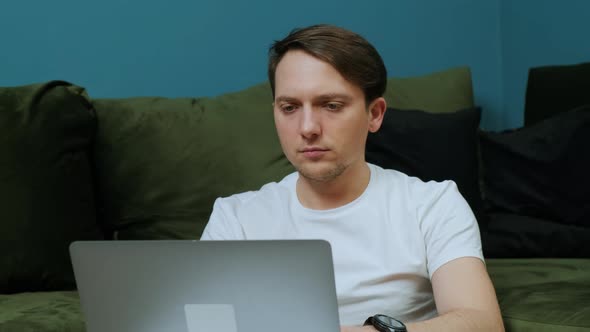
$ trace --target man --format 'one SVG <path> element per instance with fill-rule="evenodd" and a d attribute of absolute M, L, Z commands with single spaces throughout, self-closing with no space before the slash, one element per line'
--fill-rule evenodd
<path fill-rule="evenodd" d="M 342 331 L 403 331 L 403 322 L 409 332 L 430 331 L 503 331 L 503 326 L 494 290 L 484 265 L 478 228 L 473 214 L 452 181 L 426 183 L 393 170 L 386 170 L 365 162 L 365 145 L 368 133 L 379 130 L 386 108 L 383 96 L 386 84 L 386 70 L 380 55 L 365 39 L 354 33 L 334 26 L 318 25 L 294 31 L 271 47 L 268 72 L 274 99 L 274 119 L 282 149 L 297 171 L 279 182 L 265 185 L 259 191 L 243 193 L 217 200 L 209 222 L 202 236 L 202 240 L 255 239 L 293 239 L 320 238 L 328 240 L 332 246 Z"/>

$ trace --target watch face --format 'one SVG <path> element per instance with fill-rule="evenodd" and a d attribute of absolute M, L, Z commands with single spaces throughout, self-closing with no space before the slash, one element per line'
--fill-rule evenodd
<path fill-rule="evenodd" d="M 405 325 L 399 321 L 390 317 L 383 315 L 376 315 L 375 318 L 377 319 L 383 324 L 392 328 L 397 329 L 401 329 L 405 328 Z"/>

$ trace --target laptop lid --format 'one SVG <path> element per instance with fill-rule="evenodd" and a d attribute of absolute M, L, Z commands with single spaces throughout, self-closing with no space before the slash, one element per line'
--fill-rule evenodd
<path fill-rule="evenodd" d="M 329 243 L 321 240 L 275 240 L 269 241 L 78 241 L 70 245 L 70 254 L 88 332 L 161 332 L 165 331 L 192 332 L 202 331 L 231 332 L 339 332 L 339 323 L 332 257 Z"/>

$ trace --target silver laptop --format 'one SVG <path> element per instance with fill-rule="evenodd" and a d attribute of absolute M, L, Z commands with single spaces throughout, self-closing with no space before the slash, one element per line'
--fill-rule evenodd
<path fill-rule="evenodd" d="M 275 332 L 339 332 L 339 321 L 331 250 L 328 242 L 317 240 L 282 240 L 278 241 L 87 241 L 75 242 L 69 247 L 84 316 L 88 332 Z"/>

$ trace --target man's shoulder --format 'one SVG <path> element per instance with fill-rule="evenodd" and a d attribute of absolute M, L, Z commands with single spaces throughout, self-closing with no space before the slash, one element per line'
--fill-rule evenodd
<path fill-rule="evenodd" d="M 462 196 L 459 192 L 455 182 L 451 180 L 446 180 L 438 181 L 430 180 L 424 181 L 418 177 L 410 176 L 404 173 L 390 169 L 384 169 L 377 166 L 375 180 L 375 186 L 376 190 L 373 191 L 377 196 L 379 200 L 387 199 L 387 203 L 401 210 L 407 210 L 418 211 L 421 216 L 424 210 L 429 210 L 435 208 L 444 210 L 447 205 L 451 204 L 453 205 L 463 200 Z"/>
<path fill-rule="evenodd" d="M 416 176 L 412 176 L 397 170 L 391 169 L 385 169 L 377 165 L 369 164 L 372 170 L 376 175 L 376 182 L 388 189 L 402 190 L 407 194 L 414 194 L 422 197 L 428 193 L 433 193 L 443 191 L 450 186 L 452 187 L 457 185 L 451 180 L 434 181 L 436 180 L 423 180 Z"/>
<path fill-rule="evenodd" d="M 259 190 L 248 191 L 231 195 L 232 196 L 223 197 L 218 199 L 218 204 L 229 206 L 236 208 L 243 206 L 249 206 L 263 204 L 270 204 L 274 203 L 278 200 L 282 200 L 289 196 L 292 192 L 297 178 L 297 173 L 291 173 L 278 182 L 271 182 L 264 185 Z"/>
<path fill-rule="evenodd" d="M 206 234 L 211 238 L 220 238 L 224 239 L 231 238 L 256 239 L 276 238 L 278 233 L 276 229 L 282 225 L 276 220 L 284 220 L 286 211 L 292 197 L 297 176 L 292 173 L 279 182 L 272 182 L 265 185 L 258 190 L 245 192 L 222 198 L 218 198 L 214 205 L 212 216 L 207 227 L 212 230 Z"/>

